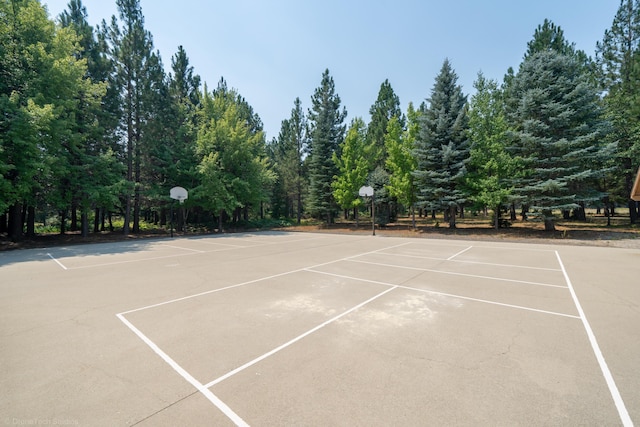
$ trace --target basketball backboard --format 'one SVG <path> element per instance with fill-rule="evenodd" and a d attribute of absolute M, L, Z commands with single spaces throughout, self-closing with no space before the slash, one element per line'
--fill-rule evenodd
<path fill-rule="evenodd" d="M 182 203 L 188 198 L 188 194 L 187 190 L 182 187 L 177 186 L 170 189 L 170 198 L 180 201 L 180 203 Z"/>

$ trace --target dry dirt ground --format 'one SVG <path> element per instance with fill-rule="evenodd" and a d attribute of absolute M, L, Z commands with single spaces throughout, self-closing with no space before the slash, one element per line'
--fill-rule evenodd
<path fill-rule="evenodd" d="M 640 225 L 630 226 L 626 217 L 616 217 L 612 222 L 613 226 L 607 227 L 604 217 L 590 217 L 587 223 L 571 222 L 561 222 L 556 225 L 556 232 L 545 232 L 542 223 L 530 221 L 516 221 L 510 227 L 497 230 L 490 227 L 486 219 L 467 219 L 458 221 L 456 229 L 449 229 L 446 224 L 437 226 L 432 223 L 418 222 L 416 229 L 412 228 L 410 218 L 401 218 L 398 222 L 376 228 L 376 235 L 387 236 L 426 238 L 437 238 L 494 241 L 506 240 L 533 243 L 548 243 L 587 246 L 602 246 L 640 249 Z M 59 246 L 152 238 L 169 237 L 169 230 L 157 230 L 124 236 L 120 231 L 97 233 L 92 233 L 87 237 L 83 237 L 77 233 L 57 234 L 43 234 L 17 242 L 12 242 L 0 234 L 0 251 L 16 249 Z M 326 224 L 293 226 L 278 229 L 287 231 L 336 233 L 343 234 L 372 234 L 371 222 L 362 221 L 358 227 L 352 222 L 340 222 L 327 226 Z M 182 233 L 174 232 L 175 237 L 181 236 L 211 234 L 205 231 L 198 232 Z M 238 229 L 224 231 L 228 233 L 258 231 L 255 229 Z"/>

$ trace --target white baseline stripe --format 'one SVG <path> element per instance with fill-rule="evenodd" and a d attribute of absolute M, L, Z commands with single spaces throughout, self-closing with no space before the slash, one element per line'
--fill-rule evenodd
<path fill-rule="evenodd" d="M 477 248 L 496 249 L 514 251 L 514 250 L 525 251 L 548 252 L 552 253 L 555 251 L 552 249 L 543 249 L 532 247 L 504 246 L 493 246 L 487 245 L 475 244 L 474 247 Z M 467 245 L 463 244 L 445 243 L 438 239 L 430 239 L 427 238 L 423 239 L 416 239 L 417 241 L 413 243 L 427 246 L 430 245 L 436 245 L 440 247 L 445 246 L 452 246 L 463 247 Z M 521 246 L 524 244 L 519 244 Z"/>
<path fill-rule="evenodd" d="M 308 270 L 308 271 L 337 277 L 370 283 L 392 286 L 399 288 L 448 297 L 462 299 L 477 302 L 513 308 L 547 314 L 570 318 L 579 319 L 579 317 L 574 315 L 538 309 L 493 301 L 452 294 L 437 291 L 421 289 L 403 285 L 395 285 L 390 283 L 378 281 L 343 275 L 319 271 L 317 270 Z"/>
<path fill-rule="evenodd" d="M 62 269 L 67 270 L 69 269 L 60 262 L 60 261 L 55 258 L 49 253 L 47 253 L 48 256 L 59 265 Z"/>
<path fill-rule="evenodd" d="M 392 291 L 398 287 L 394 286 L 351 308 L 296 337 L 285 343 L 262 355 L 229 372 L 210 382 L 204 385 L 204 387 L 208 388 L 221 382 L 236 374 L 257 363 L 290 346 L 300 340 L 326 326 L 345 316 L 371 302 Z"/>
<path fill-rule="evenodd" d="M 443 274 L 486 279 L 532 285 L 566 289 L 566 286 L 534 282 L 511 279 L 507 279 L 489 276 L 474 275 L 470 274 L 442 271 L 438 270 L 404 266 L 395 265 L 391 264 L 379 263 L 350 259 L 346 259 L 346 261 L 382 266 L 421 271 L 437 273 Z"/>
<path fill-rule="evenodd" d="M 173 248 L 177 249 L 190 251 L 198 253 L 204 253 L 205 251 L 198 250 L 184 247 L 177 246 L 166 244 L 161 244 L 161 246 Z"/>
<path fill-rule="evenodd" d="M 449 259 L 433 257 L 421 256 L 405 254 L 394 253 L 380 252 L 380 254 L 387 256 L 404 257 L 408 258 L 425 259 L 440 261 L 449 261 L 459 263 L 464 263 L 482 265 L 505 267 L 517 268 L 522 269 L 527 269 L 547 271 L 556 271 L 560 272 L 562 270 L 558 268 L 552 268 L 538 267 L 510 264 L 492 263 L 476 261 L 461 260 Z"/>
<path fill-rule="evenodd" d="M 244 282 L 224 287 L 182 297 L 134 309 L 120 313 L 121 314 L 127 314 L 157 307 L 205 295 L 239 287 L 282 276 L 291 274 L 302 271 L 351 259 L 351 258 L 401 246 L 408 244 L 407 242 L 402 244 L 396 245 L 389 247 L 383 248 L 365 253 L 339 259 L 293 270 Z"/>
<path fill-rule="evenodd" d="M 613 400 L 617 409 L 624 427 L 632 427 L 633 423 L 623 401 L 615 382 L 597 342 L 595 335 L 592 330 L 575 292 L 571 281 L 565 268 L 558 251 L 555 251 L 558 261 L 560 265 L 574 302 L 579 314 L 593 350 L 607 384 Z"/>
<path fill-rule="evenodd" d="M 138 329 L 121 314 L 115 315 L 135 334 L 169 365 L 183 378 L 192 385 L 210 401 L 234 423 L 238 426 L 248 426 L 248 424 L 221 400 L 205 387 L 169 356 L 163 351 L 152 341 Z"/>
<path fill-rule="evenodd" d="M 446 259 L 449 261 L 467 251 L 471 249 L 472 249 L 473 246 L 470 246 L 465 249 L 460 251 L 457 253 L 453 255 Z"/>

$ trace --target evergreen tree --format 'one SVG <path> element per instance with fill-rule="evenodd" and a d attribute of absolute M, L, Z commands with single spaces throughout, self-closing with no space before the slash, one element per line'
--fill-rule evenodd
<path fill-rule="evenodd" d="M 147 62 L 151 58 L 153 47 L 152 36 L 144 27 L 144 19 L 139 0 L 116 0 L 122 27 L 114 15 L 109 30 L 110 52 L 115 68 L 115 82 L 120 98 L 122 113 L 120 124 L 125 140 L 126 178 L 128 183 L 124 197 L 124 222 L 123 233 L 128 234 L 133 219 L 133 232 L 137 233 L 139 229 L 141 194 L 141 161 L 143 124 L 146 118 L 144 110 L 143 89 L 148 86 L 145 73 L 148 69 Z"/>
<path fill-rule="evenodd" d="M 393 117 L 397 117 L 401 128 L 405 125 L 405 120 L 400 107 L 400 100 L 393 90 L 387 78 L 381 85 L 376 101 L 370 108 L 369 112 L 371 116 L 370 122 L 367 128 L 367 138 L 368 144 L 375 148 L 372 154 L 374 161 L 373 166 L 385 166 L 387 155 L 385 143 L 385 137 L 389 120 Z"/>
<path fill-rule="evenodd" d="M 445 60 L 432 90 L 428 105 L 420 116 L 420 128 L 414 152 L 417 160 L 417 169 L 413 172 L 418 190 L 418 201 L 422 207 L 433 210 L 444 209 L 450 228 L 455 228 L 456 211 L 466 200 L 463 184 L 469 155 L 469 145 L 467 137 L 468 123 L 466 104 L 466 98 L 457 82 L 458 78 L 447 59 Z"/>
<path fill-rule="evenodd" d="M 601 174 L 602 139 L 607 128 L 601 118 L 601 111 L 596 90 L 591 86 L 582 66 L 576 58 L 550 50 L 536 53 L 525 59 L 513 81 L 510 105 L 517 107 L 508 111 L 508 119 L 514 131 L 510 151 L 521 160 L 525 174 L 513 191 L 545 219 L 545 229 L 554 230 L 553 210 L 567 210 L 580 207 L 578 203 L 596 200 L 602 195 L 593 192 L 594 182 Z"/>
<path fill-rule="evenodd" d="M 346 109 L 340 108 L 341 98 L 336 94 L 334 81 L 327 68 L 323 74 L 321 84 L 315 91 L 312 97 L 312 107 L 308 115 L 310 123 L 310 152 L 309 171 L 310 181 L 309 208 L 312 214 L 318 217 L 325 216 L 327 224 L 331 223 L 335 214 L 335 203 L 331 184 L 337 172 L 336 166 L 332 159 L 334 153 L 342 142 L 345 131 L 344 121 L 346 117 Z"/>
<path fill-rule="evenodd" d="M 273 196 L 282 200 L 281 207 L 276 202 L 275 211 L 277 217 L 281 212 L 288 217 L 295 217 L 300 225 L 303 211 L 303 192 L 306 186 L 306 181 L 303 158 L 307 151 L 307 120 L 302 108 L 300 99 L 296 97 L 290 118 L 283 120 L 278 138 L 271 145 L 271 155 L 275 168 L 279 192 Z"/>
<path fill-rule="evenodd" d="M 639 215 L 638 203 L 629 198 L 640 159 L 640 105 L 640 0 L 621 0 L 620 5 L 610 29 L 606 30 L 602 42 L 597 43 L 596 58 L 599 68 L 599 83 L 605 94 L 604 98 L 608 119 L 613 123 L 613 129 L 609 140 L 617 142 L 613 172 L 609 180 L 615 183 L 614 199 L 627 202 L 631 224 L 636 223 Z"/>
<path fill-rule="evenodd" d="M 60 157 L 66 157 L 68 164 L 59 171 L 60 175 L 53 181 L 67 185 L 60 190 L 67 192 L 72 215 L 71 229 L 75 231 L 75 209 L 80 207 L 82 236 L 87 236 L 89 231 L 89 212 L 91 208 L 103 208 L 107 205 L 112 205 L 119 187 L 121 169 L 117 166 L 118 162 L 108 142 L 108 134 L 112 131 L 109 111 L 105 110 L 103 100 L 106 95 L 110 65 L 92 27 L 88 24 L 86 9 L 80 0 L 71 0 L 68 5 L 68 9 L 61 14 L 60 19 L 62 26 L 72 28 L 79 37 L 79 43 L 82 49 L 76 56 L 87 61 L 87 69 L 85 83 L 76 97 L 76 105 L 68 119 L 74 123 L 73 133 L 69 134 L 63 146 L 67 148 L 66 152 L 60 153 Z M 98 231 L 97 220 L 94 224 L 94 231 Z M 69 206 L 61 206 L 63 213 Z M 100 211 L 98 209 L 95 216 L 98 220 Z M 104 173 L 97 174 L 98 169 Z M 63 225 L 60 231 L 64 232 Z"/>
<path fill-rule="evenodd" d="M 362 201 L 359 196 L 358 191 L 365 184 L 370 168 L 370 151 L 366 143 L 366 126 L 364 122 L 361 118 L 355 118 L 351 124 L 344 140 L 340 145 L 339 150 L 333 153 L 333 160 L 337 167 L 338 173 L 334 178 L 332 185 L 334 197 L 339 206 L 346 210 L 350 209 L 354 209 L 356 221 L 358 221 L 357 209 L 361 205 Z"/>

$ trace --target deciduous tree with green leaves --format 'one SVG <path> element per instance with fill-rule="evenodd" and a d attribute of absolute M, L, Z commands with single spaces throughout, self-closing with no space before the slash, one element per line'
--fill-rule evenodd
<path fill-rule="evenodd" d="M 201 111 L 201 126 L 198 133 L 197 144 L 197 151 L 200 161 L 198 167 L 201 183 L 194 191 L 194 198 L 205 207 L 218 215 L 218 230 L 222 231 L 224 214 L 237 216 L 240 209 L 258 205 L 267 198 L 266 188 L 274 178 L 268 167 L 263 133 L 252 129 L 249 117 L 245 114 L 247 110 L 237 101 L 241 99 L 234 90 L 228 91 L 225 84 L 212 94 L 207 93 L 206 88 L 203 97 L 203 107 Z"/>
<path fill-rule="evenodd" d="M 479 73 L 473 85 L 477 92 L 471 97 L 469 113 L 469 135 L 471 146 L 470 151 L 469 172 L 466 178 L 467 185 L 470 190 L 470 199 L 481 207 L 489 207 L 494 210 L 494 226 L 497 230 L 500 226 L 500 214 L 502 206 L 507 203 L 512 192 L 513 175 L 519 173 L 515 161 L 506 149 L 508 144 L 507 137 L 508 125 L 506 119 L 502 94 L 495 81 L 486 79 L 483 74 Z"/>
<path fill-rule="evenodd" d="M 346 210 L 353 209 L 356 221 L 358 224 L 358 208 L 362 203 L 358 193 L 359 189 L 365 184 L 370 168 L 370 149 L 366 142 L 366 125 L 362 119 L 358 117 L 352 121 L 344 140 L 340 145 L 339 150 L 333 153 L 333 160 L 337 167 L 338 174 L 334 176 L 332 184 L 333 192 L 334 197 L 339 206 Z"/>
<path fill-rule="evenodd" d="M 411 209 L 413 228 L 415 228 L 415 217 L 416 187 L 413 173 L 417 168 L 417 162 L 413 152 L 415 148 L 415 141 L 414 128 L 417 124 L 418 113 L 414 109 L 411 103 L 408 108 L 408 113 L 409 129 L 404 130 L 400 120 L 397 116 L 392 117 L 388 123 L 385 138 L 385 143 L 387 155 L 386 164 L 386 168 L 389 172 L 389 183 L 386 188 L 391 196 L 397 198 L 399 203 Z"/>

